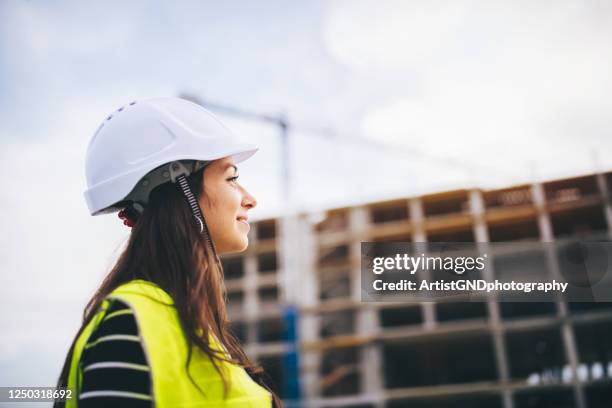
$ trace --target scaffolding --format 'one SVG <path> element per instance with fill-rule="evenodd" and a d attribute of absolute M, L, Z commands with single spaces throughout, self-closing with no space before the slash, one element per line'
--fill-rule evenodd
<path fill-rule="evenodd" d="M 314 407 L 564 407 L 591 408 L 608 407 L 612 398 L 612 303 L 570 303 L 560 297 L 537 303 L 467 302 L 361 303 L 360 268 L 360 242 L 367 241 L 454 242 L 549 242 L 568 238 L 609 240 L 612 235 L 612 172 L 508 187 L 496 190 L 466 189 L 327 210 L 324 220 L 313 224 L 310 214 L 297 214 L 287 218 L 262 220 L 252 224 L 248 251 L 223 258 L 230 313 L 235 331 L 251 357 L 260 362 L 272 377 L 276 391 L 282 394 L 288 379 L 283 370 L 283 359 L 293 346 L 286 342 L 283 307 L 289 300 L 298 307 L 298 339 L 301 406 Z M 536 251 L 498 260 L 494 273 L 518 273 L 524 265 L 559 268 L 551 254 Z M 292 235 L 283 237 L 281 231 L 293 231 Z"/>

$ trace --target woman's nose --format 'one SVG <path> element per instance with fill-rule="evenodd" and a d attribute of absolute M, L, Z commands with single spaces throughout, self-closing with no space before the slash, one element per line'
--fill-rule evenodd
<path fill-rule="evenodd" d="M 244 195 L 242 205 L 247 208 L 250 209 L 254 208 L 257 204 L 257 201 L 254 196 L 252 196 L 246 189 L 242 189 L 244 190 Z"/>

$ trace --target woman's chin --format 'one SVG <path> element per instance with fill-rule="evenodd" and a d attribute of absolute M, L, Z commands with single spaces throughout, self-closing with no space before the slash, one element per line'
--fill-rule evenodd
<path fill-rule="evenodd" d="M 247 236 L 246 235 L 242 241 L 242 245 L 241 243 L 240 248 L 237 252 L 241 252 L 245 251 L 248 247 L 249 243 L 249 240 Z"/>
<path fill-rule="evenodd" d="M 220 253 L 222 254 L 226 254 L 243 252 L 244 251 L 248 248 L 249 242 L 248 236 L 245 235 L 245 236 L 239 239 L 238 239 L 230 245 L 225 246 L 224 250 Z"/>

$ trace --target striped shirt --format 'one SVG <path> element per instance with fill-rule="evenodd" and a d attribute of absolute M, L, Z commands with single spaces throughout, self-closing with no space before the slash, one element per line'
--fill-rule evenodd
<path fill-rule="evenodd" d="M 128 305 L 117 299 L 112 299 L 103 319 L 90 336 L 81 356 L 82 380 L 78 397 L 78 408 L 110 407 L 117 408 L 123 407 L 148 408 L 153 407 L 153 402 L 151 386 L 151 371 L 145 355 L 134 313 Z"/>

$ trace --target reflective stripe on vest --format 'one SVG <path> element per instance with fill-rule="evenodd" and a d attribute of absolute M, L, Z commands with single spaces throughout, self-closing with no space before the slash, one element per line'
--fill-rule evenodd
<path fill-rule="evenodd" d="M 210 407 L 227 408 L 250 407 L 272 407 L 272 401 L 270 393 L 252 380 L 243 368 L 236 365 L 224 362 L 219 364 L 230 384 L 226 399 L 221 378 L 207 355 L 194 346 L 189 371 L 191 376 L 202 392 L 192 383 L 187 374 L 185 366 L 187 359 L 187 343 L 182 331 L 178 316 L 171 297 L 155 284 L 141 280 L 134 280 L 118 287 L 105 299 L 100 310 L 86 327 L 77 340 L 74 349 L 68 381 L 68 388 L 77 391 L 72 394 L 78 398 L 77 385 L 81 383 L 82 373 L 79 363 L 83 349 L 88 339 L 103 317 L 106 309 L 110 303 L 108 299 L 117 298 L 128 304 L 134 312 L 146 357 L 151 368 L 152 376 L 152 395 L 156 408 L 177 407 Z M 67 401 L 66 408 L 76 408 L 76 398 Z M 212 345 L 219 350 L 224 350 L 219 343 L 213 340 Z"/>

